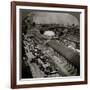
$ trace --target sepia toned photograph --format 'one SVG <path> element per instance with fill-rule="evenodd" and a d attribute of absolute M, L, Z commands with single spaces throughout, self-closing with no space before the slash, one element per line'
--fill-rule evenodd
<path fill-rule="evenodd" d="M 58 86 L 72 85 L 87 84 L 87 6 L 77 5 L 56 4 L 44 3 L 21 2 L 14 2 L 14 0 L 11 4 L 11 88 L 22 88 L 37 87 Z"/>
<path fill-rule="evenodd" d="M 75 76 L 79 76 L 80 74 L 80 13 L 78 12 L 55 12 L 34 10 L 30 10 L 20 9 L 20 34 L 21 38 L 20 43 L 22 47 L 20 49 L 22 58 L 21 61 L 21 78 L 41 78 L 56 77 L 60 77 Z"/>

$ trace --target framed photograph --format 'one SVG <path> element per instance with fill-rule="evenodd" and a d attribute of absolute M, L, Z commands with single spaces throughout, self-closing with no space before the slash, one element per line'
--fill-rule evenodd
<path fill-rule="evenodd" d="M 79 5 L 72 5 L 60 4 L 42 3 L 22 2 L 17 2 L 13 1 L 12 3 L 11 1 L 11 88 L 21 88 L 40 87 L 55 86 L 72 85 L 87 84 L 87 6 Z"/>

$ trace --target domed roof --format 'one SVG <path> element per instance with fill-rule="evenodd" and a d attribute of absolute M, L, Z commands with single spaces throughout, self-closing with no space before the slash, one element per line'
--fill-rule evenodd
<path fill-rule="evenodd" d="M 70 13 L 63 13 L 49 12 L 37 12 L 39 11 L 35 12 L 35 16 L 33 16 L 33 21 L 38 24 L 61 24 L 68 25 L 66 24 L 72 25 L 73 24 L 78 25 L 79 24 L 79 20 L 73 15 Z"/>

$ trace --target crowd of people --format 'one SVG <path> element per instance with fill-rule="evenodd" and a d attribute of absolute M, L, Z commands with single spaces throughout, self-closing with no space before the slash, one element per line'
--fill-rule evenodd
<path fill-rule="evenodd" d="M 51 28 L 52 26 L 53 25 L 41 26 L 37 27 L 34 22 L 32 25 L 32 29 L 28 30 L 24 30 L 22 34 L 22 51 L 23 61 L 24 63 L 22 64 L 26 64 L 27 68 L 29 68 L 27 71 L 27 73 L 29 69 L 29 72 L 30 70 L 29 75 L 31 75 L 32 78 L 33 76 L 29 66 L 28 63 L 34 63 L 38 66 L 41 71 L 44 72 L 45 76 L 46 77 L 50 77 L 48 76 L 56 75 L 53 77 L 57 76 L 61 76 L 60 75 L 56 67 L 52 64 L 50 59 L 52 59 L 45 53 L 43 52 L 47 51 L 46 52 L 49 50 L 50 51 L 50 48 L 48 48 L 48 50 L 42 50 L 46 47 L 44 45 L 45 44 L 52 39 L 52 38 L 44 36 L 44 33 L 45 35 L 43 28 L 44 30 L 46 26 L 46 30 L 48 29 L 47 27 L 49 27 L 49 30 L 52 29 L 52 31 L 56 34 L 52 37 L 55 39 L 58 39 L 59 42 L 61 43 L 61 42 L 66 46 L 69 48 L 71 48 L 75 50 L 76 46 L 76 42 L 73 42 L 73 38 L 72 37 L 72 41 L 71 41 L 67 39 L 64 38 L 68 38 L 66 36 L 67 33 L 68 35 L 68 31 L 62 24 L 62 27 L 57 26 L 59 27 L 56 26 L 58 25 L 53 26 L 53 28 Z M 41 34 L 45 40 L 43 41 L 45 41 L 44 44 L 42 41 L 39 35 L 40 35 Z M 38 35 L 36 34 L 31 33 L 31 31 L 35 33 L 38 33 Z M 43 44 L 43 45 L 41 45 L 37 42 L 43 43 Z M 23 76 L 25 72 L 26 73 L 26 70 L 24 73 L 22 68 L 23 75 L 22 73 Z M 73 32 L 74 31 L 70 31 L 69 34 Z M 71 29 L 69 26 L 69 30 Z M 52 53 L 53 51 L 49 52 Z M 30 62 L 27 63 L 27 61 L 28 61 Z M 74 27 L 73 25 L 72 29 Z M 36 28 L 40 28 L 38 29 Z M 58 38 L 55 38 L 56 37 Z M 44 48 L 41 48 L 42 47 Z M 27 75 L 26 76 L 27 78 Z"/>
<path fill-rule="evenodd" d="M 58 75 L 59 76 L 57 69 L 54 67 L 53 67 L 52 63 L 50 63 L 49 59 L 51 58 L 47 56 L 49 55 L 47 55 L 43 52 L 45 51 L 42 51 L 39 45 L 34 42 L 34 39 L 31 39 L 31 37 L 27 35 L 24 35 L 23 33 L 23 40 L 24 38 L 23 42 L 24 48 L 25 52 L 24 50 L 26 56 L 24 58 L 28 57 L 27 58 L 28 61 L 28 58 L 30 62 L 28 63 L 33 63 L 37 64 L 37 65 L 41 71 L 43 71 L 45 73 L 45 77 L 47 77 L 53 74 L 56 74 L 56 77 Z"/>

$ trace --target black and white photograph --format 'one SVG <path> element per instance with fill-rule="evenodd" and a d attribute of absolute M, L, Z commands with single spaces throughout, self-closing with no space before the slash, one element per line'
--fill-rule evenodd
<path fill-rule="evenodd" d="M 11 40 L 14 40 L 11 42 L 12 50 L 11 57 L 13 61 L 12 62 L 12 72 L 11 77 L 12 87 L 18 87 L 16 88 L 23 87 L 52 86 L 67 85 L 71 85 L 82 84 L 87 83 L 87 39 L 87 23 L 87 8 L 86 6 L 74 5 L 51 4 L 39 3 L 16 2 L 12 2 L 12 24 L 12 29 L 11 33 L 12 37 Z"/>
<path fill-rule="evenodd" d="M 34 10 L 30 10 L 20 9 L 20 32 L 21 38 L 20 43 L 21 47 L 20 49 L 22 58 L 21 59 L 21 78 L 41 78 L 56 77 L 60 77 L 75 76 L 79 76 L 80 74 L 80 12 L 55 12 Z"/>

